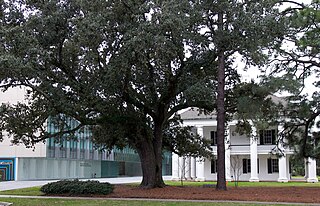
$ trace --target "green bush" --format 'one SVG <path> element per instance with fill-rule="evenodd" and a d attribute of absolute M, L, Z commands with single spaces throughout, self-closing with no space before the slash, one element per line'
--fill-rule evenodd
<path fill-rule="evenodd" d="M 64 180 L 47 184 L 41 187 L 40 191 L 46 194 L 65 194 L 76 195 L 97 194 L 101 194 L 105 195 L 109 194 L 113 192 L 113 187 L 114 186 L 109 183 L 101 183 L 97 181 L 80 181 L 76 179 L 77 180 Z"/>

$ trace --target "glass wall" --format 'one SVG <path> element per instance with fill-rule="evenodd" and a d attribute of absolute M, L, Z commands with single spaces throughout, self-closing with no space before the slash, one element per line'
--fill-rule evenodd
<path fill-rule="evenodd" d="M 99 150 L 99 147 L 95 146 L 91 139 L 91 132 L 89 128 L 85 128 L 80 131 L 77 131 L 73 137 L 62 137 L 61 139 L 49 138 L 47 141 L 47 158 L 56 158 L 70 160 L 101 160 L 101 171 L 92 177 L 105 177 L 128 176 L 137 176 L 142 175 L 140 159 L 139 156 L 135 150 L 128 147 L 122 149 L 114 148 L 111 152 Z M 171 175 L 171 153 L 165 152 L 163 156 L 163 167 L 162 171 L 163 175 Z M 53 134 L 59 131 L 59 127 L 57 127 L 52 118 L 49 118 L 47 122 L 47 129 L 49 133 Z M 70 118 L 69 118 L 67 122 L 68 127 L 72 129 L 78 126 L 78 122 Z"/>

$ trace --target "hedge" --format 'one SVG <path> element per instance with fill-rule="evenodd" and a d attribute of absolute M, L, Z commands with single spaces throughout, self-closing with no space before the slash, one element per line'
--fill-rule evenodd
<path fill-rule="evenodd" d="M 40 191 L 46 194 L 65 194 L 76 195 L 97 194 L 101 194 L 106 195 L 112 193 L 114 188 L 112 187 L 114 186 L 109 183 L 101 183 L 98 181 L 90 181 L 92 180 L 84 181 L 80 181 L 78 179 L 74 180 L 64 180 L 47 184 L 41 187 Z"/>

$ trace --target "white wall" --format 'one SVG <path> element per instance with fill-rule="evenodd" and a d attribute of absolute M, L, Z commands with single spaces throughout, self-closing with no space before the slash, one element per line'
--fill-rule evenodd
<path fill-rule="evenodd" d="M 203 129 L 203 131 L 205 139 L 209 139 L 210 141 L 211 137 L 211 131 L 216 131 L 217 130 L 216 126 L 208 126 L 210 127 L 204 126 Z"/>
<path fill-rule="evenodd" d="M 241 135 L 235 132 L 236 126 L 232 126 L 234 125 L 230 126 L 230 135 L 231 133 L 230 144 L 233 145 L 249 145 L 250 143 L 250 139 L 249 137 L 245 135 Z"/>
<path fill-rule="evenodd" d="M 46 147 L 44 143 L 39 143 L 35 145 L 35 148 L 26 148 L 25 145 L 22 144 L 18 145 L 14 145 L 11 143 L 11 139 L 7 137 L 8 136 L 4 133 L 3 132 L 4 136 L 5 134 L 3 142 L 0 142 L 0 157 L 45 157 L 46 155 Z"/>
<path fill-rule="evenodd" d="M 270 158 L 270 155 L 258 155 L 259 161 L 259 174 L 258 172 L 259 181 L 277 181 L 279 177 L 279 173 L 276 173 L 268 174 L 267 163 L 267 159 Z M 206 180 L 217 180 L 217 174 L 215 173 L 211 174 L 211 164 L 210 160 L 206 159 L 205 164 L 205 176 Z M 240 181 L 249 181 L 250 177 L 251 177 L 251 173 L 242 174 L 242 170 L 243 172 L 242 165 L 242 159 L 247 158 L 245 159 L 249 159 L 251 157 L 248 155 L 239 155 L 240 167 L 241 174 L 239 178 Z M 290 179 L 289 166 L 289 155 L 287 155 L 287 162 L 286 160 L 287 166 L 287 178 Z M 234 172 L 232 168 L 230 167 L 231 169 L 230 175 L 234 177 L 232 178 L 235 178 Z M 272 156 L 272 158 L 277 158 L 276 156 Z"/>
<path fill-rule="evenodd" d="M 260 170 L 258 174 L 259 180 L 261 181 L 265 180 L 266 181 L 270 180 L 277 181 L 277 180 L 279 177 L 279 173 L 276 173 L 268 174 L 267 159 L 270 158 L 270 155 L 258 155 L 259 161 Z M 277 157 L 273 157 L 271 158 L 275 158 Z"/>
<path fill-rule="evenodd" d="M 0 157 L 45 157 L 46 155 L 46 149 L 45 144 L 41 143 L 36 144 L 34 148 L 27 148 L 23 145 L 22 144 L 18 145 L 12 145 L 10 137 L 7 133 L 3 132 L 2 133 L 4 138 L 3 142 L 0 142 Z M 15 104 L 19 102 L 24 102 L 24 97 L 26 93 L 26 89 L 22 87 L 18 87 L 14 88 L 10 88 L 5 92 L 0 91 L 0 104 L 4 103 Z"/>
<path fill-rule="evenodd" d="M 205 160 L 205 164 L 204 168 L 205 166 L 204 175 L 206 180 L 217 180 L 217 173 L 211 173 L 211 160 L 206 158 Z"/>
<path fill-rule="evenodd" d="M 96 174 L 96 177 L 101 177 L 101 161 L 95 160 L 75 160 L 67 159 L 45 158 L 18 158 L 18 162 L 19 162 L 17 170 L 17 175 L 16 180 L 22 180 L 59 179 L 64 178 L 62 179 L 73 178 L 92 178 L 92 174 Z"/>

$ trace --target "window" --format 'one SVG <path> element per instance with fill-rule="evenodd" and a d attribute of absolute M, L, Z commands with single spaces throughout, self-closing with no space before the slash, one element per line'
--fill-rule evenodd
<path fill-rule="evenodd" d="M 54 150 L 55 146 L 54 138 L 50 137 L 52 138 L 47 139 L 47 144 L 49 149 L 52 149 L 53 148 Z"/>
<path fill-rule="evenodd" d="M 89 142 L 89 159 L 94 159 L 94 153 L 93 144 L 91 140 Z"/>
<path fill-rule="evenodd" d="M 274 173 L 278 173 L 279 171 L 279 164 L 278 159 L 273 159 L 269 158 L 268 161 L 268 172 L 269 174 Z"/>
<path fill-rule="evenodd" d="M 250 159 L 243 159 L 243 174 L 246 174 L 251 172 L 251 163 Z"/>
<path fill-rule="evenodd" d="M 260 145 L 275 145 L 276 143 L 276 130 L 274 129 L 272 130 L 260 130 Z"/>
<path fill-rule="evenodd" d="M 50 138 L 47 140 L 48 150 L 48 157 L 54 158 L 55 156 L 55 145 L 54 138 Z"/>
<path fill-rule="evenodd" d="M 64 140 L 60 140 L 62 141 L 60 147 L 60 152 L 58 153 L 60 153 L 59 157 L 62 158 L 66 158 L 67 156 L 67 141 L 65 138 Z"/>
<path fill-rule="evenodd" d="M 210 132 L 211 140 L 211 146 L 216 146 L 217 144 L 217 132 L 216 131 L 212 131 Z"/>
<path fill-rule="evenodd" d="M 217 161 L 218 160 L 215 159 L 211 160 L 211 173 L 217 173 Z"/>
<path fill-rule="evenodd" d="M 77 141 L 75 140 L 70 140 L 70 158 L 76 159 L 77 157 Z"/>
<path fill-rule="evenodd" d="M 80 159 L 84 159 L 85 157 L 85 141 L 83 137 L 81 137 L 80 142 Z"/>

